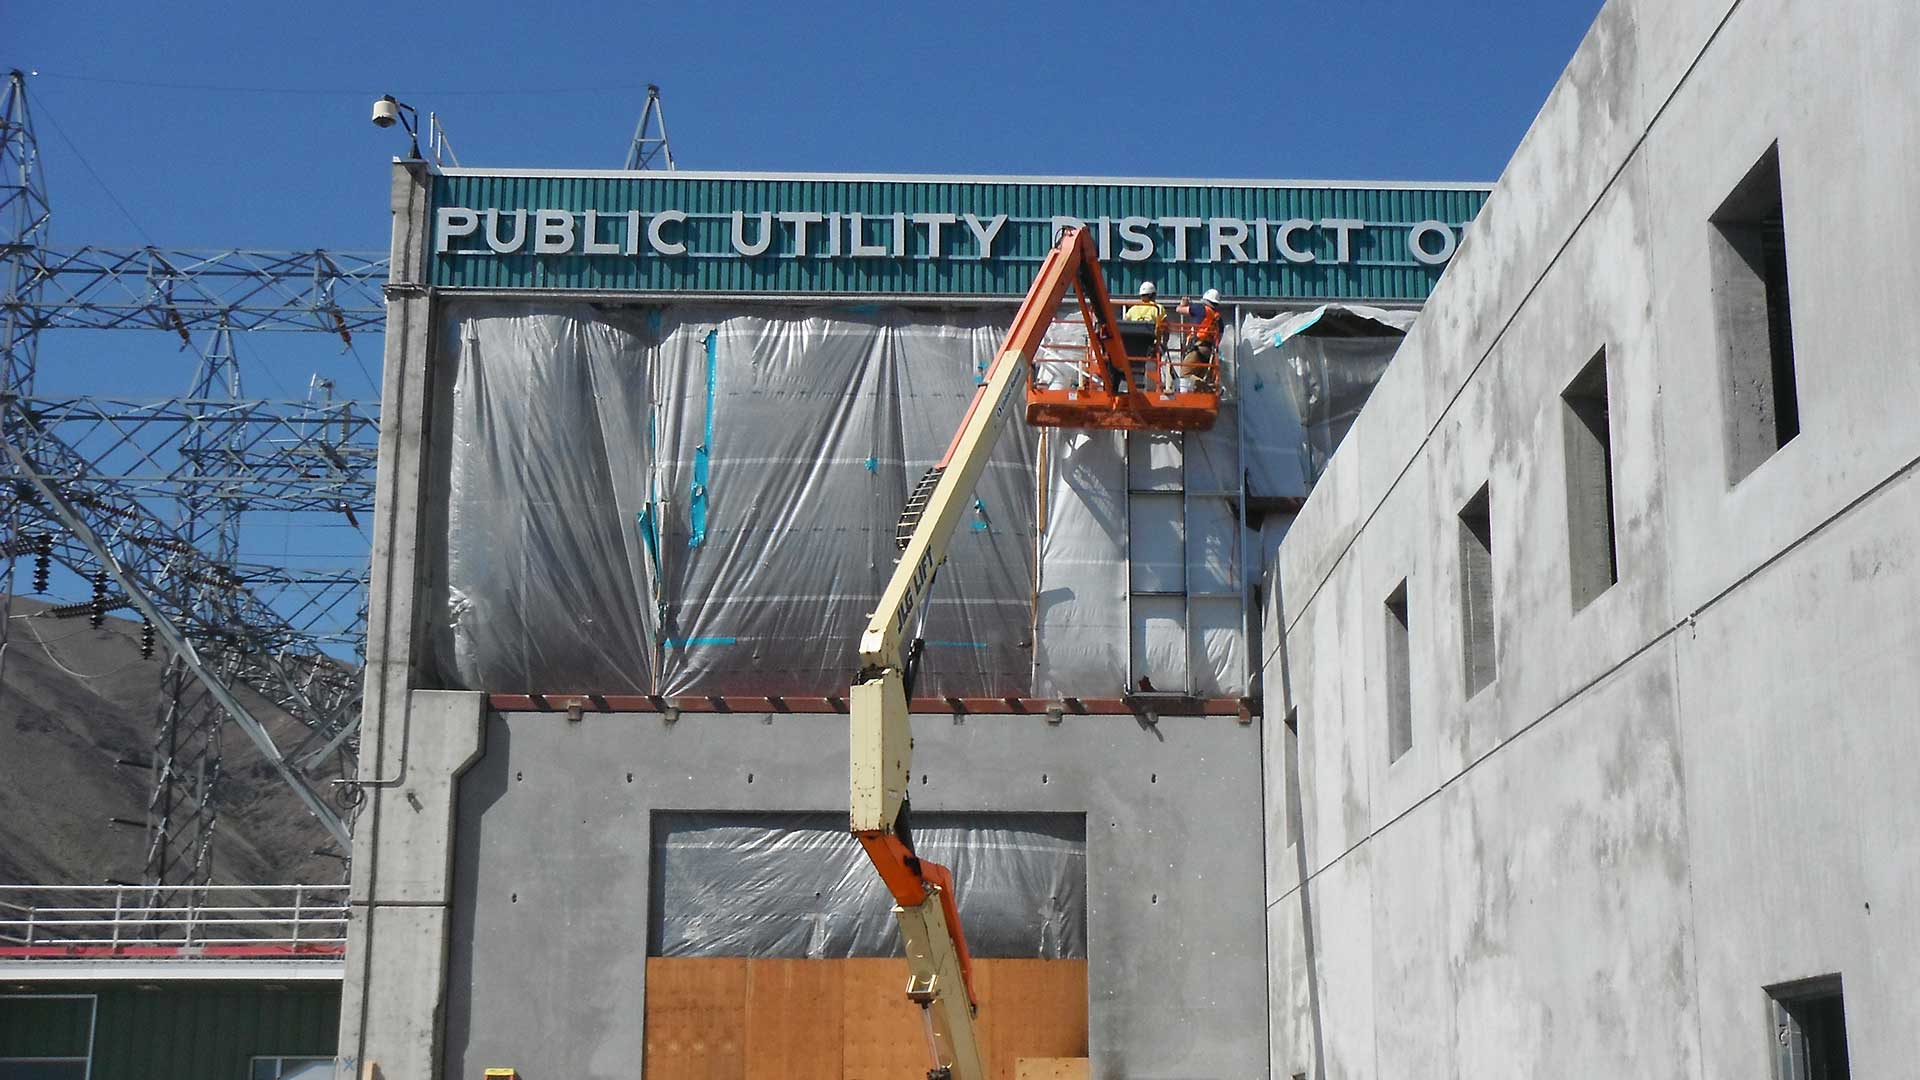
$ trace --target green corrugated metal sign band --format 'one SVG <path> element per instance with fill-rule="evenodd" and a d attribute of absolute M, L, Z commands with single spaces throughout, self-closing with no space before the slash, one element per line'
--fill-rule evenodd
<path fill-rule="evenodd" d="M 1487 190 L 1473 187 L 1355 187 L 1286 183 L 1116 182 L 868 177 L 749 178 L 666 173 L 559 175 L 457 172 L 434 176 L 432 285 L 449 288 L 834 295 L 1018 296 L 1025 291 L 1062 218 L 1093 226 L 1114 291 L 1128 292 L 1150 279 L 1169 297 L 1217 288 L 1233 298 L 1424 300 Z"/>

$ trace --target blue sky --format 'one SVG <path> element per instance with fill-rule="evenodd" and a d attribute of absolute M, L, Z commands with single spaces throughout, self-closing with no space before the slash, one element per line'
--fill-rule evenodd
<path fill-rule="evenodd" d="M 477 0 L 453 5 L 20 3 L 8 9 L 2 63 L 42 73 L 29 81 L 53 215 L 52 246 L 385 250 L 388 161 L 405 149 L 402 135 L 369 124 L 370 100 L 384 91 L 441 116 L 464 165 L 617 168 L 651 82 L 662 85 L 669 133 L 682 168 L 713 169 L 1492 181 L 1496 177 L 1600 6 L 1600 0 L 1348 0 L 1339 3 L 882 5 L 733 3 L 573 6 Z M 186 390 L 195 358 L 168 334 L 64 331 L 42 335 L 39 391 L 161 396 Z M 362 339 L 356 356 L 318 335 L 260 334 L 238 341 L 248 396 L 302 398 L 314 372 L 336 378 L 341 397 L 373 397 L 379 342 Z M 363 531 L 332 526 L 248 529 L 244 555 L 333 566 L 365 558 Z"/>
<path fill-rule="evenodd" d="M 675 153 L 686 168 L 1470 180 L 1495 178 L 1600 5 L 1597 0 L 1350 0 L 1338 3 L 893 5 L 730 3 L 581 6 L 487 2 L 439 5 L 19 4 L 10 13 L 5 62 L 44 73 L 32 82 L 60 244 L 384 248 L 384 160 L 403 149 L 400 135 L 368 124 L 370 98 L 385 90 L 441 117 L 466 165 L 618 167 L 649 81 L 661 84 Z"/>

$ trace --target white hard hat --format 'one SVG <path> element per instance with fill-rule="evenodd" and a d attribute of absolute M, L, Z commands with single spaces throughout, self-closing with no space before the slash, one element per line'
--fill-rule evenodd
<path fill-rule="evenodd" d="M 1157 294 L 1157 289 L 1155 283 L 1151 281 L 1143 281 L 1139 287 L 1139 294 L 1143 296 L 1151 296 Z"/>
<path fill-rule="evenodd" d="M 1218 306 L 1221 302 L 1221 294 L 1217 288 L 1210 288 L 1204 292 L 1202 299 L 1206 304 Z"/>

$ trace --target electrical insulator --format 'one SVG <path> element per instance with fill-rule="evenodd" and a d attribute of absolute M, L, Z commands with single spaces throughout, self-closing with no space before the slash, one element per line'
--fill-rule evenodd
<path fill-rule="evenodd" d="M 50 580 L 51 548 L 52 544 L 51 537 L 45 534 L 36 537 L 34 554 L 33 586 L 36 593 L 43 594 L 49 589 Z"/>
<path fill-rule="evenodd" d="M 97 630 L 103 626 L 106 613 L 106 595 L 107 575 L 102 571 L 93 575 L 93 595 L 89 610 L 89 624 Z"/>
<path fill-rule="evenodd" d="M 155 634 L 152 623 L 143 617 L 140 641 L 140 652 L 142 659 L 150 659 L 153 655 L 154 650 Z"/>

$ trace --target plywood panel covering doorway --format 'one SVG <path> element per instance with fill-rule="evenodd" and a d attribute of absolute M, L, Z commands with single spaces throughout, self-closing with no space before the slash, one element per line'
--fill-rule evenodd
<path fill-rule="evenodd" d="M 649 958 L 646 977 L 645 1080 L 746 1080 L 770 1076 L 789 1080 L 904 1080 L 924 1076 L 928 1063 L 919 1012 L 902 995 L 907 973 L 904 960 L 893 958 L 810 960 L 726 958 Z M 992 1080 L 1014 1080 L 1017 1058 L 1084 1057 L 1087 1053 L 1087 968 L 1085 960 L 982 959 L 975 962 L 976 991 L 980 999 L 979 1036 Z"/>

